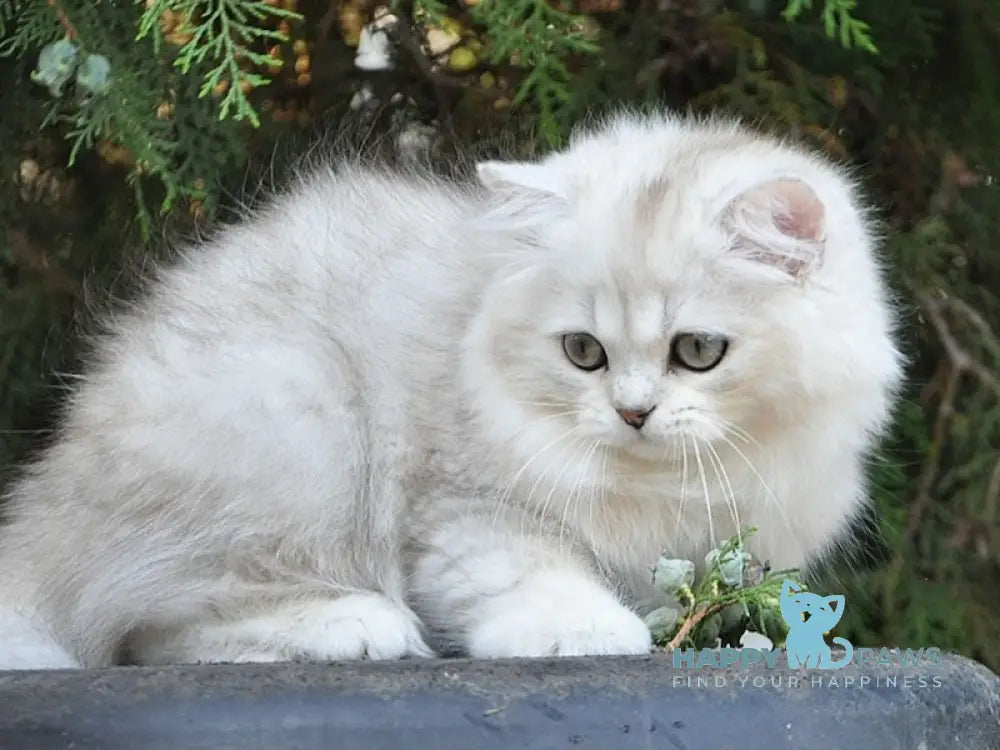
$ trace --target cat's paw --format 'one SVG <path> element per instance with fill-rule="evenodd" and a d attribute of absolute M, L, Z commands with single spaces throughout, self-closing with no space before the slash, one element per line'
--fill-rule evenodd
<path fill-rule="evenodd" d="M 428 657 L 434 655 L 421 636 L 419 621 L 413 613 L 378 594 L 352 594 L 330 602 L 318 603 L 298 615 L 293 631 L 288 634 L 293 658 L 313 661 L 369 658 L 374 660 L 395 659 L 407 656 Z"/>
<path fill-rule="evenodd" d="M 46 632 L 38 628 L 27 619 L 11 611 L 0 611 L 0 670 L 57 669 L 79 668 L 80 664 Z"/>
<path fill-rule="evenodd" d="M 14 639 L 5 639 L 0 635 L 0 671 L 13 670 L 38 670 L 71 669 L 80 668 L 81 665 L 64 650 L 53 643 L 43 641 L 39 642 Z"/>
<path fill-rule="evenodd" d="M 434 654 L 423 639 L 419 620 L 411 611 L 376 593 L 357 593 L 330 600 L 322 599 L 287 603 L 269 612 L 223 622 L 191 623 L 180 628 L 162 629 L 146 628 L 135 636 L 130 645 L 130 653 L 137 664 L 154 664 L 237 662 L 333 661 L 362 659 L 385 660 L 408 656 L 429 657 Z"/>
<path fill-rule="evenodd" d="M 529 602 L 503 610 L 477 624 L 469 633 L 467 645 L 470 657 L 482 658 L 647 654 L 652 650 L 650 630 L 639 617 L 603 592 L 596 596 L 563 597 L 543 603 Z"/>

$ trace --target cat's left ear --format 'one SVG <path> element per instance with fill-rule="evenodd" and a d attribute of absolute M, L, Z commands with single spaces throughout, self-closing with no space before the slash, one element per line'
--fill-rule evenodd
<path fill-rule="evenodd" d="M 480 218 L 483 228 L 491 226 L 506 231 L 525 232 L 531 233 L 555 218 L 568 214 L 567 188 L 561 174 L 545 163 L 487 161 L 478 164 L 476 169 L 479 180 L 490 192 L 487 213 Z"/>
<path fill-rule="evenodd" d="M 771 266 L 796 279 L 807 278 L 822 262 L 826 237 L 826 208 L 814 189 L 804 181 L 796 178 L 779 178 L 758 184 L 746 190 L 730 202 L 725 212 L 725 224 L 737 237 L 736 250 L 749 259 Z"/>
<path fill-rule="evenodd" d="M 485 161 L 477 164 L 476 169 L 477 175 L 481 183 L 492 191 L 500 193 L 534 193 L 540 196 L 563 196 L 565 188 L 559 175 L 549 166 L 542 163 Z"/>

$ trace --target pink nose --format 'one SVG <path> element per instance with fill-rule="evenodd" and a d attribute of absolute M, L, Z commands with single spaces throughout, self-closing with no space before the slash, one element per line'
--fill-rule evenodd
<path fill-rule="evenodd" d="M 656 408 L 655 407 L 645 411 L 618 409 L 617 412 L 626 424 L 636 429 L 641 429 L 649 415 Z"/>

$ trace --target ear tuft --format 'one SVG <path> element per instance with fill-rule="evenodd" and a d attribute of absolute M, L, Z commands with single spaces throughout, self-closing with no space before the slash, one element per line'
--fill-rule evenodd
<path fill-rule="evenodd" d="M 561 174 L 545 163 L 485 161 L 477 164 L 476 170 L 479 181 L 490 193 L 488 209 L 478 222 L 483 230 L 512 231 L 529 237 L 537 234 L 539 229 L 553 219 L 565 215 L 568 209 L 567 192 Z"/>
<path fill-rule="evenodd" d="M 480 182 L 491 191 L 513 193 L 530 192 L 560 196 L 564 193 L 564 188 L 554 170 L 542 163 L 486 161 L 477 164 L 476 171 Z"/>
<path fill-rule="evenodd" d="M 774 266 L 795 278 L 804 278 L 821 263 L 826 235 L 826 208 L 815 191 L 803 181 L 791 178 L 781 178 L 762 183 L 748 189 L 731 202 L 727 214 L 727 224 L 739 239 L 737 247 L 755 260 Z"/>

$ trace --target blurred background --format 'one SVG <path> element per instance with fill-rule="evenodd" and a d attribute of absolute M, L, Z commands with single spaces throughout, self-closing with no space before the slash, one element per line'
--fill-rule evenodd
<path fill-rule="evenodd" d="M 278 186 L 300 158 L 336 142 L 379 146 L 393 157 L 453 164 L 463 152 L 529 156 L 561 144 L 579 119 L 622 103 L 734 113 L 775 132 L 806 140 L 855 167 L 884 226 L 888 266 L 904 319 L 911 378 L 890 439 L 870 464 L 876 512 L 858 525 L 859 550 L 821 570 L 815 587 L 847 595 L 841 634 L 857 645 L 936 646 L 964 653 L 1000 672 L 1000 190 L 1000 0 L 420 0 L 389 2 L 362 0 L 0 0 L 0 426 L 0 482 L 47 440 L 62 396 L 80 362 L 78 344 L 90 312 L 129 296 L 130 273 L 176 238 L 236 217 L 239 206 Z"/>

